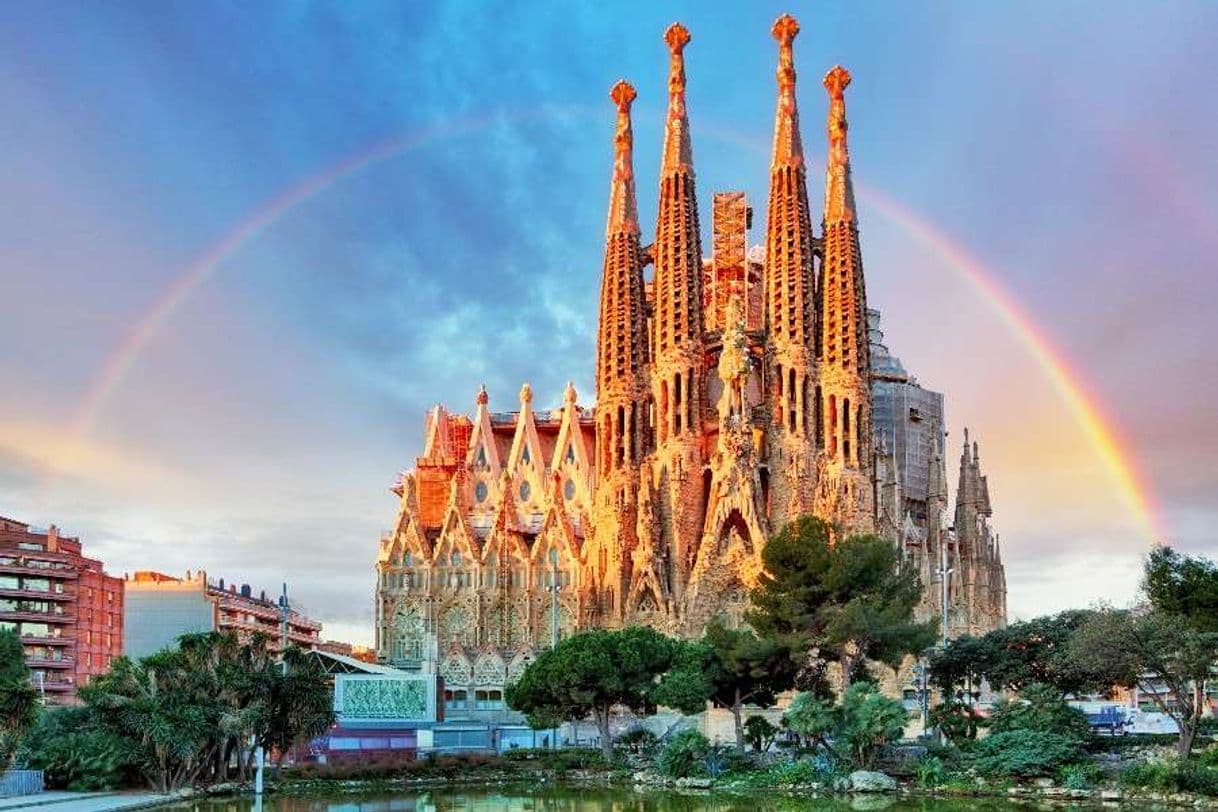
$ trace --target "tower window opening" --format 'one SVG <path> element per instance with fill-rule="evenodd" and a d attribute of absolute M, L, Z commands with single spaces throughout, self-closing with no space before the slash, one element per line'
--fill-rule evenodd
<path fill-rule="evenodd" d="M 674 402 L 673 415 L 673 432 L 674 436 L 679 435 L 682 430 L 682 394 L 683 396 L 682 387 L 681 373 L 677 372 L 674 378 L 673 398 Z"/>
<path fill-rule="evenodd" d="M 851 462 L 851 440 L 852 436 L 851 429 L 850 402 L 848 398 L 843 400 L 843 412 L 842 416 L 843 426 L 843 457 L 846 462 Z"/>
<path fill-rule="evenodd" d="M 837 457 L 837 429 L 838 417 L 836 395 L 830 394 L 828 402 L 828 410 L 827 421 L 829 432 L 829 450 L 830 456 Z"/>

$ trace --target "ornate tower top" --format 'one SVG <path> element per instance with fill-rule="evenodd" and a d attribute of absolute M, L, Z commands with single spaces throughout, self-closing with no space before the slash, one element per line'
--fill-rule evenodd
<path fill-rule="evenodd" d="M 533 391 L 530 383 L 526 382 L 522 386 L 519 396 L 522 405 L 531 403 L 533 399 Z"/>
<path fill-rule="evenodd" d="M 577 392 L 572 382 L 568 381 L 564 394 L 564 401 L 569 404 L 574 404 L 577 400 Z"/>
<path fill-rule="evenodd" d="M 795 94 L 796 73 L 793 60 L 793 42 L 800 29 L 797 20 L 788 13 L 775 20 L 771 33 L 779 43 L 779 61 L 776 73 L 779 91 L 773 146 L 772 167 L 785 165 L 803 166 L 804 160 Z"/>
<path fill-rule="evenodd" d="M 669 95 L 661 175 L 684 169 L 692 174 L 692 150 L 685 101 L 686 81 L 683 54 L 683 48 L 692 40 L 689 31 L 677 21 L 668 27 L 664 37 L 670 51 L 670 66 L 668 84 Z"/>
<path fill-rule="evenodd" d="M 634 87 L 622 79 L 611 88 L 610 97 L 617 107 L 617 121 L 614 139 L 614 161 L 606 235 L 610 236 L 619 233 L 639 234 L 639 229 L 632 156 L 633 142 L 630 108 L 637 95 Z"/>
<path fill-rule="evenodd" d="M 485 384 L 482 384 L 476 396 L 476 403 L 481 406 L 487 405 L 489 401 L 489 395 L 485 386 Z"/>
<path fill-rule="evenodd" d="M 856 211 L 847 144 L 847 132 L 848 126 L 845 113 L 844 90 L 851 82 L 851 74 L 839 64 L 828 72 L 823 81 L 829 96 L 830 104 L 827 120 L 827 128 L 829 148 L 826 181 L 825 210 L 824 216 L 826 223 L 855 219 Z"/>

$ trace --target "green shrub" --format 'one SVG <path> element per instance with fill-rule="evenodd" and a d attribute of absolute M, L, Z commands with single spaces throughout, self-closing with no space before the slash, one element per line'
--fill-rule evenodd
<path fill-rule="evenodd" d="M 943 733 L 948 740 L 959 743 L 976 739 L 981 717 L 971 705 L 952 700 L 941 704 L 931 709 L 929 713 L 929 724 Z"/>
<path fill-rule="evenodd" d="M 863 769 L 870 769 L 879 750 L 902 735 L 908 714 L 901 702 L 882 695 L 873 683 L 859 682 L 851 685 L 846 691 L 842 702 L 840 727 L 835 734 L 838 752 L 848 752 L 855 765 Z"/>
<path fill-rule="evenodd" d="M 19 757 L 29 768 L 43 770 L 48 788 L 81 791 L 111 790 L 139 785 L 138 762 L 139 751 L 135 744 L 100 727 L 94 715 L 85 707 L 68 707 L 44 712 L 27 738 Z"/>
<path fill-rule="evenodd" d="M 938 756 L 928 755 L 919 760 L 914 769 L 914 781 L 918 787 L 926 789 L 937 787 L 945 783 L 949 772 L 945 763 Z"/>
<path fill-rule="evenodd" d="M 655 751 L 658 741 L 657 736 L 647 728 L 636 727 L 621 735 L 616 741 L 618 745 L 633 753 L 649 755 Z"/>
<path fill-rule="evenodd" d="M 674 735 L 664 747 L 657 761 L 657 766 L 664 775 L 673 778 L 679 778 L 703 775 L 705 771 L 704 761 L 712 749 L 706 737 L 696 730 L 684 730 Z"/>
<path fill-rule="evenodd" d="M 757 753 L 766 750 L 780 731 L 778 727 L 762 716 L 754 715 L 747 718 L 743 724 L 745 740 Z"/>
<path fill-rule="evenodd" d="M 1101 783 L 1106 776 L 1104 769 L 1098 764 L 1091 762 L 1065 765 L 1059 772 L 1059 779 L 1065 788 L 1075 790 L 1086 790 L 1094 788 L 1097 784 Z"/>
<path fill-rule="evenodd" d="M 1212 768 L 1218 768 L 1218 744 L 1196 753 L 1197 760 L 1204 766 Z"/>
<path fill-rule="evenodd" d="M 1065 765 L 1077 762 L 1084 756 L 1081 742 L 1075 738 L 1057 733 L 1046 733 L 1024 729 L 995 733 L 977 742 L 970 748 L 968 762 L 981 774 L 994 777 L 1022 778 L 1054 775 Z"/>
<path fill-rule="evenodd" d="M 1023 730 L 1058 734 L 1083 741 L 1090 735 L 1090 727 L 1085 714 L 1069 705 L 1062 697 L 1061 693 L 1052 687 L 1039 684 L 1032 684 L 1023 690 L 1018 698 L 1004 700 L 995 705 L 986 723 L 992 733 L 1002 733 Z"/>
<path fill-rule="evenodd" d="M 1150 761 L 1133 764 L 1122 772 L 1119 782 L 1124 786 L 1162 792 L 1187 792 L 1210 796 L 1218 796 L 1218 769 L 1208 767 L 1196 760 L 1170 760 L 1168 761 Z"/>

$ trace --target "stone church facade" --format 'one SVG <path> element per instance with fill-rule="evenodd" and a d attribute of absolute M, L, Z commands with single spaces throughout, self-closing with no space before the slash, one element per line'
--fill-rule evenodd
<path fill-rule="evenodd" d="M 828 97 L 825 197 L 819 234 L 813 228 L 796 97 L 793 44 L 799 24 L 785 15 L 772 28 L 779 46 L 778 89 L 764 246 L 747 247 L 752 212 L 742 192 L 715 194 L 712 203 L 712 251 L 703 253 L 683 58 L 690 33 L 678 23 L 664 33 L 669 52 L 668 97 L 654 242 L 644 243 L 638 217 L 633 165 L 632 86 L 620 81 L 611 90 L 616 120 L 598 327 L 595 406 L 583 406 L 570 384 L 559 408 L 537 410 L 526 382 L 512 411 L 494 412 L 486 389 L 478 392 L 472 417 L 435 406 L 426 416 L 424 452 L 393 488 L 400 502 L 393 531 L 379 542 L 375 643 L 380 661 L 402 665 L 435 661 L 447 687 L 491 706 L 537 650 L 584 627 L 646 624 L 669 633 L 696 637 L 712 617 L 738 622 L 762 567 L 760 553 L 767 537 L 797 515 L 812 513 L 829 521 L 838 533 L 881 533 L 903 547 L 923 576 L 931 606 L 942 545 L 969 555 L 967 567 L 955 566 L 952 597 L 975 626 L 994 626 L 1005 622 L 1005 591 L 996 541 L 989 537 L 989 494 L 971 455 L 967 489 L 963 469 L 955 536 L 947 529 L 945 502 L 912 518 L 900 494 L 901 467 L 886 438 L 873 432 L 871 364 L 864 274 L 847 141 L 845 94 L 851 75 L 839 65 L 823 78 Z"/>

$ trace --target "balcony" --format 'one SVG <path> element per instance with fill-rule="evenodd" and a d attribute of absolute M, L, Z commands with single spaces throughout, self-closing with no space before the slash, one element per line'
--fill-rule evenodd
<path fill-rule="evenodd" d="M 76 600 L 76 590 L 66 590 L 62 592 L 47 591 L 32 589 L 0 588 L 0 597 L 48 600 L 71 602 Z"/>
<path fill-rule="evenodd" d="M 0 610 L 0 620 L 41 622 L 53 624 L 74 625 L 76 618 L 75 614 L 58 614 L 51 612 L 43 612 L 23 610 L 16 610 L 10 611 Z"/>
<path fill-rule="evenodd" d="M 70 647 L 75 645 L 75 639 L 67 637 L 56 637 L 40 636 L 28 634 L 22 634 L 21 638 L 22 644 L 33 645 L 46 645 Z"/>
<path fill-rule="evenodd" d="M 60 669 L 73 670 L 75 667 L 75 660 L 71 658 L 54 659 L 42 657 L 26 657 L 26 665 L 31 668 L 39 668 Z"/>
<path fill-rule="evenodd" d="M 38 577 L 48 577 L 63 580 L 77 580 L 80 574 L 73 568 L 67 566 L 63 568 L 55 567 L 35 567 L 24 564 L 0 564 L 0 573 L 24 575 L 34 575 Z"/>

